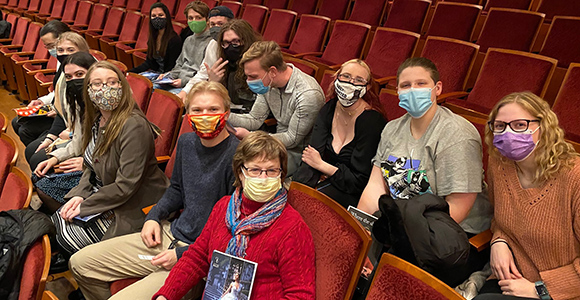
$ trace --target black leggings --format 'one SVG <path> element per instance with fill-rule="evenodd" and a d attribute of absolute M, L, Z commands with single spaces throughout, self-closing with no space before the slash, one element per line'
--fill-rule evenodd
<path fill-rule="evenodd" d="M 481 289 L 478 296 L 473 300 L 531 300 L 535 298 L 519 297 L 513 296 L 503 295 L 497 279 L 493 279 L 487 281 Z"/>

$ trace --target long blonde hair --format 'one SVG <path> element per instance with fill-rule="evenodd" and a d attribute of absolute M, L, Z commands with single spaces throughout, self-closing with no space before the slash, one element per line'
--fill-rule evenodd
<path fill-rule="evenodd" d="M 536 118 L 540 120 L 540 135 L 539 140 L 534 151 L 535 155 L 535 162 L 537 166 L 534 178 L 534 182 L 541 182 L 549 180 L 562 170 L 571 168 L 574 164 L 574 158 L 579 156 L 571 144 L 567 143 L 564 138 L 564 132 L 560 126 L 556 115 L 551 109 L 548 103 L 531 92 L 520 92 L 510 94 L 501 99 L 492 110 L 487 121 L 492 122 L 496 119 L 499 109 L 509 103 L 516 103 Z M 493 133 L 487 125 L 485 128 L 485 141 L 488 147 L 490 154 L 506 163 L 507 158 L 503 157 L 493 144 Z"/>
<path fill-rule="evenodd" d="M 101 61 L 92 65 L 89 69 L 85 77 L 83 87 L 83 98 L 85 102 L 85 116 L 83 122 L 83 148 L 86 148 L 92 138 L 92 126 L 101 114 L 99 110 L 96 106 L 90 99 L 88 93 L 88 89 L 92 74 L 97 68 L 102 68 L 110 70 L 116 73 L 121 85 L 122 93 L 119 106 L 112 111 L 110 119 L 106 123 L 106 129 L 100 141 L 96 143 L 93 157 L 105 154 L 119 135 L 127 120 L 133 112 L 146 119 L 145 115 L 138 107 L 133 97 L 131 87 L 123 74 L 116 66 L 109 62 L 105 61 Z M 156 136 L 160 135 L 161 131 L 158 127 L 151 123 L 149 123 L 153 132 Z"/>

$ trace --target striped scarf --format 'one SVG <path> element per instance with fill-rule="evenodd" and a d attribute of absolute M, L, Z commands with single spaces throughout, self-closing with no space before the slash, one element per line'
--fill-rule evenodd
<path fill-rule="evenodd" d="M 287 200 L 287 192 L 285 188 L 280 189 L 273 199 L 256 211 L 243 219 L 240 219 L 241 213 L 242 194 L 238 187 L 232 195 L 229 202 L 225 218 L 226 224 L 232 235 L 227 247 L 226 253 L 243 258 L 246 254 L 246 249 L 251 235 L 257 233 L 263 229 L 269 227 L 281 214 L 285 207 Z"/>

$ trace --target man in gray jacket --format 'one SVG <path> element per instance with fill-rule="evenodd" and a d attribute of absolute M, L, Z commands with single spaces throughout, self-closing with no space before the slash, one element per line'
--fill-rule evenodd
<path fill-rule="evenodd" d="M 301 154 L 308 142 L 310 133 L 319 111 L 326 101 L 322 89 L 316 80 L 292 65 L 284 62 L 280 48 L 276 42 L 270 41 L 257 41 L 244 54 L 239 63 L 246 75 L 248 87 L 258 96 L 249 114 L 238 114 L 232 113 L 229 120 L 233 126 L 236 126 L 236 136 L 242 140 L 251 130 L 258 130 L 271 112 L 277 122 L 276 132 L 272 135 L 278 139 L 288 148 L 288 172 L 290 176 L 296 170 L 301 161 Z"/>

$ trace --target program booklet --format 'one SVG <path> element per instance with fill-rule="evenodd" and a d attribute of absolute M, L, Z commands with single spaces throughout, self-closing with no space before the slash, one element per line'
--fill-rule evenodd
<path fill-rule="evenodd" d="M 378 218 L 374 216 L 352 206 L 349 206 L 347 210 L 347 211 L 351 213 L 354 217 L 367 231 L 371 232 L 374 222 L 379 219 Z"/>
<path fill-rule="evenodd" d="M 255 277 L 257 267 L 257 263 L 214 250 L 212 255 L 210 267 L 202 300 L 246 300 L 250 298 L 251 293 Z"/>
<path fill-rule="evenodd" d="M 39 104 L 41 105 L 37 105 L 29 107 L 15 108 L 13 109 L 16 113 L 18 117 L 33 117 L 44 116 L 48 114 L 49 112 L 54 110 L 53 106 L 50 104 Z"/>

